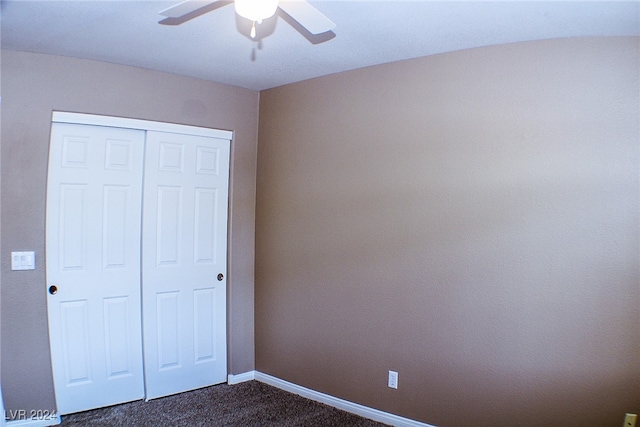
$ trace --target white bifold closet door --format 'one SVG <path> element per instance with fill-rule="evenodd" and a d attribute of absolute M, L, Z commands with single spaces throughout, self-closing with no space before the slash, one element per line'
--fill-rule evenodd
<path fill-rule="evenodd" d="M 52 127 L 47 197 L 46 256 L 49 332 L 56 399 L 59 413 L 64 414 L 145 398 L 149 399 L 226 381 L 226 278 L 229 139 L 102 126 L 54 123 Z"/>

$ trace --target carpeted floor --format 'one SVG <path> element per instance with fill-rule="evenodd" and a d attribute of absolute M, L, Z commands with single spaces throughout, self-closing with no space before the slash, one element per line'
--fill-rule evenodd
<path fill-rule="evenodd" d="M 385 425 L 293 394 L 257 381 L 250 381 L 231 386 L 223 384 L 153 400 L 147 402 L 139 401 L 63 416 L 61 425 L 65 427 L 80 426 L 98 426 L 102 427 L 121 426 L 133 427 L 146 426 L 152 427 L 165 426 L 243 426 L 334 426 L 379 427 Z"/>

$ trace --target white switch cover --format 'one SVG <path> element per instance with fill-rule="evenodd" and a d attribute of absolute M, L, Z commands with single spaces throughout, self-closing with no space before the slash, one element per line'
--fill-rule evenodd
<path fill-rule="evenodd" d="M 35 251 L 27 251 L 25 252 L 11 252 L 11 266 L 12 270 L 31 270 L 35 269 Z"/>

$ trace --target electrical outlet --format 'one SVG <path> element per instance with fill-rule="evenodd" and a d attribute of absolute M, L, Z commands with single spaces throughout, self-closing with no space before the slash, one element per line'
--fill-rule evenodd
<path fill-rule="evenodd" d="M 398 372 L 390 370 L 388 376 L 388 387 L 390 388 L 397 389 L 398 387 Z"/>
<path fill-rule="evenodd" d="M 625 417 L 623 427 L 635 427 L 636 425 L 637 418 L 637 414 L 635 414 L 627 413 Z"/>

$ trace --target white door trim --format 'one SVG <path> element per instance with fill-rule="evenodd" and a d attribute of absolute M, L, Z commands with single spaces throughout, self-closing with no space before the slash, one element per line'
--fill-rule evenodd
<path fill-rule="evenodd" d="M 232 140 L 233 136 L 232 131 L 169 123 L 127 118 L 96 115 L 90 114 L 53 111 L 52 116 L 52 122 L 114 127 L 173 133 L 201 136 Z"/>

